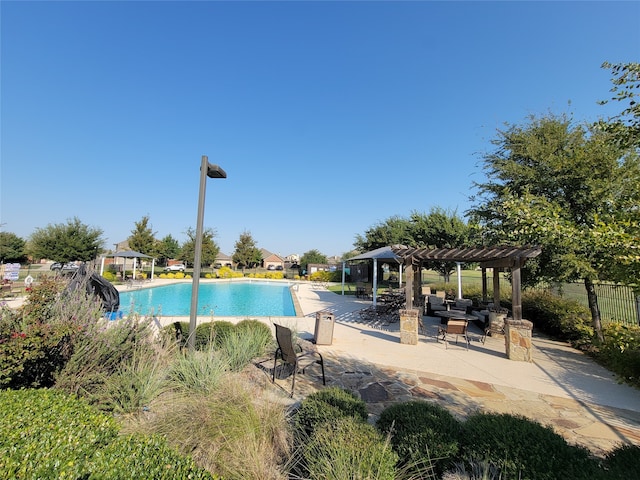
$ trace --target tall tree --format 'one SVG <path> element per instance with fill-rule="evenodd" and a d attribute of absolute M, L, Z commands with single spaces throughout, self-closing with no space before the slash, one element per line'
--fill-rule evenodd
<path fill-rule="evenodd" d="M 365 231 L 364 236 L 357 234 L 354 243 L 356 249 L 364 252 L 387 246 L 400 244 L 410 246 L 414 246 L 411 229 L 412 229 L 410 220 L 399 216 L 392 216 L 384 221 L 376 224 Z"/>
<path fill-rule="evenodd" d="M 169 259 L 173 259 L 177 258 L 180 252 L 180 247 L 179 243 L 177 239 L 173 238 L 170 233 L 160 240 L 156 241 L 155 248 L 155 255 L 157 256 L 158 262 L 162 266 L 166 266 Z"/>
<path fill-rule="evenodd" d="M 610 241 L 612 236 L 625 235 L 629 224 L 638 224 L 638 209 L 640 174 L 637 154 L 624 150 L 604 131 L 575 125 L 565 116 L 548 116 L 540 118 L 531 117 L 528 123 L 501 131 L 493 142 L 496 149 L 483 157 L 488 180 L 475 186 L 480 190 L 470 214 L 484 227 L 485 237 L 490 244 L 536 244 L 542 246 L 542 255 L 523 270 L 523 282 L 532 283 L 542 280 L 563 282 L 581 279 L 585 285 L 594 328 L 601 338 L 601 322 L 594 282 L 610 276 L 615 269 L 609 264 L 620 250 L 618 245 Z"/>
<path fill-rule="evenodd" d="M 318 251 L 317 249 L 313 249 L 303 254 L 300 260 L 300 266 L 303 271 L 308 272 L 308 264 L 326 264 L 328 260 L 326 256 Z"/>
<path fill-rule="evenodd" d="M 235 244 L 235 249 L 232 258 L 233 262 L 242 268 L 243 274 L 246 268 L 252 268 L 260 264 L 262 260 L 262 254 L 256 245 L 256 243 L 250 232 L 244 230 L 240 235 Z"/>
<path fill-rule="evenodd" d="M 156 243 L 155 236 L 156 232 L 153 232 L 150 224 L 149 223 L 149 216 L 143 216 L 141 220 L 135 223 L 135 228 L 131 231 L 131 235 L 128 239 L 129 247 L 133 250 L 151 256 L 155 256 L 155 252 L 154 248 Z"/>
<path fill-rule="evenodd" d="M 26 249 L 26 241 L 12 232 L 0 232 L 0 263 L 23 263 L 27 261 Z"/>
<path fill-rule="evenodd" d="M 90 227 L 82 223 L 78 218 L 74 217 L 65 224 L 49 224 L 46 228 L 37 228 L 30 238 L 28 249 L 34 259 L 47 259 L 62 263 L 77 261 L 90 261 L 102 253 L 104 242 L 102 229 Z"/>
<path fill-rule="evenodd" d="M 219 253 L 219 247 L 214 240 L 215 234 L 214 230 L 210 228 L 206 228 L 203 232 L 202 241 L 201 262 L 201 266 L 209 266 L 213 264 Z M 182 246 L 179 258 L 187 264 L 194 266 L 195 256 L 195 249 L 196 231 L 190 227 L 185 232 L 188 238 Z"/>
<path fill-rule="evenodd" d="M 438 207 L 433 207 L 428 214 L 412 212 L 410 217 L 412 242 L 414 246 L 440 248 L 459 248 L 468 246 L 470 237 L 470 228 L 456 211 L 451 211 Z M 455 262 L 430 262 L 426 265 L 444 277 L 445 282 L 449 282 L 451 274 L 456 266 Z"/>

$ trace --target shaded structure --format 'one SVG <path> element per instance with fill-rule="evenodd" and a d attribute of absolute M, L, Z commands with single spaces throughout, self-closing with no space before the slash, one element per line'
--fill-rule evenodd
<path fill-rule="evenodd" d="M 102 275 L 104 271 L 105 257 L 123 258 L 123 276 L 122 280 L 125 280 L 124 276 L 126 269 L 126 259 L 130 258 L 134 259 L 133 266 L 133 277 L 135 280 L 136 266 L 135 258 L 152 258 L 152 262 L 151 279 L 152 280 L 154 276 L 155 259 L 150 256 L 131 250 L 127 251 L 118 251 L 112 254 L 104 255 L 102 258 L 101 264 L 100 275 Z"/>
<path fill-rule="evenodd" d="M 499 306 L 500 300 L 500 293 L 499 272 L 504 269 L 510 269 L 512 276 L 512 316 L 514 320 L 522 320 L 521 287 L 521 268 L 529 258 L 534 258 L 541 254 L 541 247 L 514 247 L 508 246 L 469 248 L 418 248 L 396 245 L 389 248 L 404 262 L 407 287 L 406 292 L 407 306 L 412 305 L 420 298 L 421 290 L 419 270 L 425 262 L 434 261 L 448 261 L 458 263 L 458 273 L 462 263 L 479 263 L 482 270 L 482 280 L 483 300 L 487 300 L 487 289 L 486 268 L 493 268 L 493 297 L 495 306 Z M 460 274 L 458 280 L 460 284 Z"/>
<path fill-rule="evenodd" d="M 373 303 L 374 307 L 377 303 L 378 267 L 378 262 L 387 263 L 395 263 L 399 264 L 399 285 L 402 285 L 402 272 L 403 260 L 399 255 L 395 253 L 393 249 L 403 247 L 399 245 L 382 247 L 356 256 L 343 262 L 342 275 L 342 293 L 344 296 L 345 275 L 347 263 L 353 263 L 365 261 L 373 261 L 372 278 L 372 283 Z"/>

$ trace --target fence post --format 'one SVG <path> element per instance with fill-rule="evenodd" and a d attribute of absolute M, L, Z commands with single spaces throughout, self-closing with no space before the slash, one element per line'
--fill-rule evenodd
<path fill-rule="evenodd" d="M 637 315 L 638 325 L 640 325 L 640 295 L 636 295 L 636 311 Z"/>

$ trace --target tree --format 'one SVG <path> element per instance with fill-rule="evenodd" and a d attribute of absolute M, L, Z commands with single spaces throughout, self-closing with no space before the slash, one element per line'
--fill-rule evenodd
<path fill-rule="evenodd" d="M 156 244 L 155 235 L 149 223 L 149 217 L 144 215 L 139 222 L 135 222 L 135 228 L 131 231 L 131 235 L 128 239 L 129 247 L 133 250 L 151 256 L 155 256 L 155 252 L 154 248 Z"/>
<path fill-rule="evenodd" d="M 400 244 L 408 246 L 412 246 L 413 242 L 411 230 L 411 221 L 400 216 L 393 216 L 377 224 L 366 230 L 364 236 L 356 235 L 356 239 L 354 245 L 357 249 L 364 252 L 387 246 Z"/>
<path fill-rule="evenodd" d="M 444 248 L 460 248 L 468 246 L 470 238 L 470 228 L 456 212 L 443 209 L 439 207 L 433 207 L 428 214 L 413 212 L 410 217 L 411 227 L 411 234 L 413 245 L 421 247 Z M 430 262 L 426 265 L 443 276 L 445 282 L 449 282 L 451 274 L 456 266 L 455 262 Z"/>
<path fill-rule="evenodd" d="M 104 241 L 102 229 L 89 227 L 81 222 L 78 218 L 74 217 L 65 224 L 49 224 L 46 228 L 38 229 L 31 235 L 29 245 L 29 252 L 35 259 L 47 259 L 62 263 L 66 263 L 74 261 L 89 261 L 96 258 L 103 250 Z"/>
<path fill-rule="evenodd" d="M 637 154 L 624 149 L 603 130 L 573 125 L 567 116 L 548 116 L 541 118 L 531 117 L 527 124 L 498 132 L 498 137 L 492 142 L 497 148 L 483 157 L 488 181 L 476 184 L 479 194 L 470 213 L 482 226 L 486 241 L 490 244 L 533 244 L 542 246 L 542 254 L 523 269 L 523 283 L 530 284 L 540 281 L 562 282 L 582 279 L 586 290 L 594 328 L 601 339 L 601 319 L 593 283 L 599 279 L 610 278 L 616 270 L 616 257 L 627 252 L 610 239 L 616 237 L 625 239 L 632 227 L 637 233 L 640 174 Z"/>
<path fill-rule="evenodd" d="M 25 248 L 26 244 L 25 240 L 11 232 L 0 232 L 0 263 L 23 263 L 27 261 L 27 257 Z"/>
<path fill-rule="evenodd" d="M 180 252 L 180 246 L 178 240 L 175 239 L 169 234 L 162 239 L 157 241 L 156 241 L 154 250 L 158 260 L 159 265 L 163 266 L 167 266 L 167 260 L 177 258 Z"/>
<path fill-rule="evenodd" d="M 219 248 L 213 239 L 216 235 L 213 229 L 208 228 L 203 231 L 201 257 L 201 267 L 213 264 L 219 253 Z M 182 246 L 179 259 L 190 265 L 194 265 L 195 257 L 195 246 L 196 234 L 195 230 L 190 227 L 185 231 L 188 238 Z"/>
<path fill-rule="evenodd" d="M 313 249 L 303 254 L 300 260 L 300 266 L 303 271 L 308 272 L 308 264 L 327 264 L 327 257 L 315 249 Z"/>
<path fill-rule="evenodd" d="M 235 250 L 232 256 L 233 262 L 240 266 L 244 274 L 245 268 L 252 268 L 260 264 L 262 260 L 262 255 L 260 251 L 257 247 L 255 241 L 252 237 L 250 232 L 245 231 L 240 234 L 239 240 L 235 242 Z"/>
<path fill-rule="evenodd" d="M 408 219 L 400 216 L 393 216 L 382 222 L 375 225 L 367 230 L 364 236 L 357 235 L 354 245 L 360 250 L 367 251 L 386 246 L 400 244 L 412 247 L 455 248 L 467 246 L 469 241 L 470 233 L 470 228 L 458 214 L 435 206 L 426 214 L 413 211 Z M 428 266 L 438 272 L 448 283 L 451 273 L 455 267 L 455 263 L 449 262 L 430 262 Z"/>
<path fill-rule="evenodd" d="M 615 95 L 609 100 L 605 100 L 598 102 L 605 105 L 611 101 L 628 102 L 627 107 L 618 115 L 605 121 L 601 121 L 596 124 L 598 127 L 611 134 L 613 138 L 622 147 L 640 148 L 640 104 L 636 100 L 640 86 L 640 63 L 614 64 L 605 61 L 601 67 L 610 69 L 613 75 L 611 91 Z"/>

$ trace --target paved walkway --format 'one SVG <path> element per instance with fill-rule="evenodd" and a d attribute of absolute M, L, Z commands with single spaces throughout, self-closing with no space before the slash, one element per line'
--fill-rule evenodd
<path fill-rule="evenodd" d="M 400 344 L 399 323 L 384 324 L 362 323 L 357 311 L 370 305 L 370 301 L 355 300 L 353 296 L 343 296 L 303 283 L 297 292 L 305 318 L 275 320 L 296 329 L 302 337 L 313 339 L 316 311 L 327 311 L 334 314 L 335 322 L 332 344 L 315 346 L 325 359 L 328 385 L 344 387 L 358 393 L 366 403 L 373 420 L 387 406 L 395 402 L 416 399 L 434 401 L 446 407 L 461 419 L 477 410 L 522 415 L 551 426 L 571 443 L 585 446 L 597 454 L 603 454 L 623 443 L 640 444 L 640 390 L 618 383 L 612 374 L 578 351 L 565 344 L 534 335 L 534 359 L 532 363 L 513 361 L 506 358 L 504 339 L 488 337 L 484 345 L 481 341 L 481 330 L 472 328 L 470 348 L 450 342 L 448 348 L 435 338 L 439 319 L 424 317 L 428 334 L 420 336 L 418 345 Z M 294 402 L 323 387 L 317 371 L 297 376 Z M 279 390 L 287 394 L 290 387 L 290 378 L 276 380 Z M 268 361 L 263 364 L 270 369 L 273 364 Z"/>

